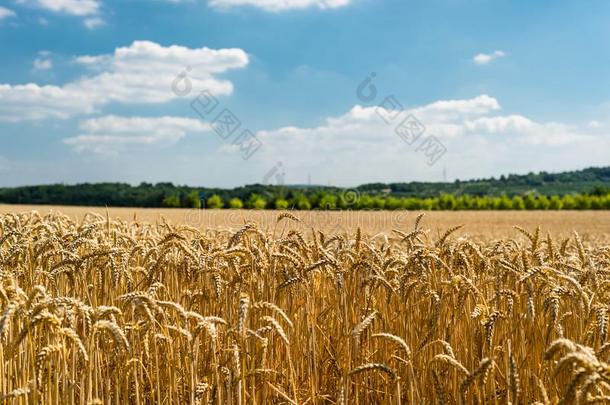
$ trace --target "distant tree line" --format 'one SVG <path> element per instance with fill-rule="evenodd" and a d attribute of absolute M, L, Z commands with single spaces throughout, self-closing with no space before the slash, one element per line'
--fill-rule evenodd
<path fill-rule="evenodd" d="M 410 197 L 403 198 L 362 195 L 356 199 L 347 201 L 340 195 L 324 193 L 307 196 L 299 193 L 288 199 L 281 196 L 269 200 L 258 194 L 253 194 L 245 201 L 235 197 L 227 201 L 215 194 L 209 197 L 205 202 L 191 207 L 205 207 L 211 209 L 229 208 L 234 209 L 244 208 L 253 209 L 285 209 L 308 210 L 315 209 L 326 210 L 475 210 L 610 210 L 610 194 L 602 195 L 577 194 L 573 195 L 556 196 L 530 195 L 509 197 L 505 195 L 498 197 L 443 194 L 437 197 L 420 198 Z M 169 204 L 164 206 L 181 207 L 177 198 Z"/>
<path fill-rule="evenodd" d="M 0 203 L 135 207 L 154 207 L 280 209 L 308 210 L 312 209 L 395 210 L 553 210 L 566 209 L 610 209 L 610 167 L 585 169 L 580 171 L 553 174 L 545 173 L 503 176 L 499 178 L 439 183 L 414 183 L 368 184 L 348 190 L 335 187 L 293 185 L 289 186 L 256 184 L 231 189 L 179 186 L 168 183 L 142 183 L 137 186 L 121 183 L 88 183 L 73 185 L 60 184 L 7 188 L 0 188 Z"/>

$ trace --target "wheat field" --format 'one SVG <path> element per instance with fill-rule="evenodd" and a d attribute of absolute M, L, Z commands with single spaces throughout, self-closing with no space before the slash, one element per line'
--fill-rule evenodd
<path fill-rule="evenodd" d="M 180 221 L 146 221 L 140 218 L 115 219 L 109 214 L 89 213 L 77 218 L 54 212 L 28 212 L 0 214 L 0 385 L 2 400 L 9 403 L 82 404 L 322 404 L 509 404 L 610 403 L 610 343 L 608 339 L 608 303 L 610 299 L 610 250 L 604 232 L 597 229 L 584 238 L 577 232 L 550 232 L 537 226 L 512 228 L 501 237 L 469 237 L 463 228 L 431 229 L 426 214 L 399 221 L 392 231 L 378 233 L 357 226 L 332 232 L 303 224 L 303 219 L 285 211 L 263 226 L 251 221 L 231 229 L 189 226 Z"/>
<path fill-rule="evenodd" d="M 465 224 L 459 235 L 480 241 L 521 236 L 514 228 L 515 225 L 528 229 L 534 229 L 539 226 L 557 238 L 571 237 L 576 230 L 584 241 L 603 239 L 610 244 L 610 211 L 546 211 L 429 211 L 425 213 L 427 227 L 433 236 L 439 237 L 446 229 Z M 59 212 L 68 216 L 75 221 L 81 221 L 85 214 L 94 213 L 126 221 L 144 221 L 154 223 L 168 222 L 186 225 L 200 229 L 213 229 L 231 231 L 239 230 L 246 222 L 255 222 L 260 230 L 270 232 L 275 228 L 278 211 L 271 210 L 189 209 L 151 208 L 59 206 L 14 205 L 0 204 L 0 213 L 26 213 L 34 211 L 44 214 Z M 402 229 L 410 226 L 421 212 L 405 211 L 362 210 L 358 211 L 322 211 L 318 210 L 300 211 L 288 211 L 300 219 L 299 223 L 292 224 L 292 229 L 308 232 L 313 228 L 330 234 L 343 233 L 352 233 L 358 228 L 370 235 L 381 233 L 390 236 L 393 229 Z"/>

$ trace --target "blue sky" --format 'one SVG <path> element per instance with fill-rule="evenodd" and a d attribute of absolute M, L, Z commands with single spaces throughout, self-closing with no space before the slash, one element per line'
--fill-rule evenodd
<path fill-rule="evenodd" d="M 556 171 L 610 164 L 610 2 L 601 1 L 363 0 L 0 0 L 0 186 L 62 182 L 121 181 L 132 183 L 166 181 L 182 184 L 229 187 L 265 181 L 280 161 L 287 183 L 312 183 L 348 186 L 374 181 L 453 180 L 541 170 Z M 218 113 L 227 108 L 241 124 L 226 140 L 219 134 Z M 217 109 L 205 116 L 197 115 L 190 103 L 204 91 L 218 102 Z M 375 99 L 358 98 L 358 86 L 374 72 Z M 176 92 L 171 85 L 180 76 L 190 83 L 190 91 Z M 412 124 L 407 135 L 399 130 L 402 122 Z M 240 136 L 246 128 L 252 136 Z"/>

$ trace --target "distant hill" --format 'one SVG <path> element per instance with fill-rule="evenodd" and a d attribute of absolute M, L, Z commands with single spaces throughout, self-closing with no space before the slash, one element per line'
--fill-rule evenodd
<path fill-rule="evenodd" d="M 393 196 L 429 197 L 443 194 L 491 196 L 497 196 L 505 194 L 509 196 L 525 194 L 530 192 L 542 195 L 562 195 L 576 193 L 591 193 L 597 188 L 610 187 L 610 166 L 597 168 L 592 167 L 581 170 L 556 173 L 541 172 L 522 175 L 511 174 L 507 176 L 502 175 L 498 178 L 478 179 L 462 181 L 457 180 L 451 183 L 437 182 L 418 182 L 385 184 L 381 183 L 366 184 L 359 186 L 357 190 L 373 193 L 379 193 L 386 189 L 390 189 Z"/>
<path fill-rule="evenodd" d="M 248 207 L 299 207 L 303 209 L 328 206 L 341 207 L 340 197 L 345 190 L 341 188 L 315 185 L 268 185 L 256 184 L 230 189 L 183 186 L 177 186 L 170 183 L 142 183 L 137 186 L 121 183 L 86 183 L 73 185 L 56 184 L 5 188 L 0 188 L 0 203 L 25 204 L 155 207 L 171 206 L 195 207 L 213 195 L 218 195 L 216 203 L 227 206 L 232 199 L 237 208 L 241 202 Z M 374 183 L 362 185 L 354 188 L 359 196 L 370 196 L 377 199 L 443 198 L 448 195 L 457 197 L 487 197 L 491 198 L 523 196 L 546 197 L 576 194 L 600 196 L 606 197 L 610 192 L 610 167 L 593 167 L 581 170 L 557 173 L 540 172 L 521 175 L 513 174 L 494 178 L 447 182 Z M 263 202 L 253 203 L 257 198 Z"/>

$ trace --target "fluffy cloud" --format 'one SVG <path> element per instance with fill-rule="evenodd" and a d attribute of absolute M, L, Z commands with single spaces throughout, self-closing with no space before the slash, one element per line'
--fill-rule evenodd
<path fill-rule="evenodd" d="M 458 120 L 465 117 L 484 115 L 500 109 L 500 105 L 496 99 L 487 95 L 480 95 L 470 99 L 452 100 L 443 100 L 434 102 L 424 106 L 413 109 L 412 113 L 423 119 L 442 122 Z"/>
<path fill-rule="evenodd" d="M 491 62 L 496 59 L 506 56 L 506 52 L 499 50 L 497 50 L 493 52 L 488 54 L 484 53 L 480 53 L 474 56 L 473 60 L 476 64 L 483 65 L 489 64 Z"/>
<path fill-rule="evenodd" d="M 496 99 L 487 95 L 481 95 L 470 99 L 454 100 L 443 100 L 403 111 L 398 111 L 382 107 L 367 107 L 356 105 L 348 112 L 340 116 L 327 118 L 324 125 L 313 128 L 286 127 L 273 131 L 263 131 L 259 133 L 261 138 L 268 140 L 270 144 L 275 145 L 275 138 L 283 140 L 297 139 L 313 148 L 317 148 L 321 141 L 329 140 L 337 145 L 328 147 L 340 149 L 346 147 L 360 149 L 365 147 L 369 144 L 391 145 L 396 141 L 401 141 L 393 130 L 400 122 L 408 116 L 415 117 L 424 127 L 427 131 L 441 138 L 453 138 L 466 133 L 466 120 L 486 115 L 501 108 Z"/>
<path fill-rule="evenodd" d="M 12 86 L 7 84 L 0 84 L 0 121 L 11 122 L 19 122 L 25 120 L 34 120 L 48 118 L 66 118 L 78 113 L 92 113 L 95 105 L 91 96 L 81 91 L 77 91 L 71 87 L 65 88 L 47 85 L 43 86 L 31 83 L 29 84 Z"/>
<path fill-rule="evenodd" d="M 584 167 L 609 165 L 610 132 L 607 123 L 603 122 L 593 128 L 586 123 L 575 125 L 567 123 L 538 121 L 521 114 L 504 112 L 496 98 L 482 95 L 467 99 L 438 101 L 401 111 L 392 111 L 371 106 L 356 105 L 345 113 L 325 119 L 320 124 L 306 127 L 288 126 L 256 132 L 262 146 L 249 160 L 243 160 L 239 146 L 232 146 L 235 136 L 223 141 L 202 121 L 177 117 L 148 118 L 107 116 L 83 121 L 74 136 L 64 140 L 65 146 L 77 152 L 66 161 L 63 169 L 42 167 L 27 177 L 28 181 L 86 181 L 111 179 L 130 182 L 171 180 L 178 183 L 220 186 L 234 186 L 268 181 L 269 173 L 281 162 L 286 184 L 306 183 L 310 175 L 312 184 L 329 184 L 348 187 L 368 182 L 413 181 L 442 181 L 445 168 L 448 180 L 494 176 L 498 174 L 546 170 L 572 170 Z M 411 113 L 426 127 L 424 133 L 410 144 L 395 132 L 397 125 Z M 423 143 L 432 134 L 446 147 L 446 152 L 436 164 L 430 165 Z"/>
<path fill-rule="evenodd" d="M 247 6 L 256 7 L 271 12 L 279 12 L 294 9 L 303 9 L 312 7 L 316 7 L 320 9 L 332 9 L 342 7 L 349 4 L 351 0 L 209 0 L 209 5 L 212 7 L 222 9 L 241 6 Z"/>
<path fill-rule="evenodd" d="M 248 64 L 248 55 L 242 49 L 224 49 L 216 50 L 205 48 L 192 49 L 175 45 L 167 47 L 148 41 L 137 41 L 127 47 L 117 48 L 113 54 L 76 57 L 75 62 L 89 69 L 89 74 L 61 86 L 46 85 L 42 86 L 32 83 L 22 85 L 0 84 L 0 121 L 18 121 L 51 118 L 66 118 L 76 114 L 91 113 L 100 107 L 112 102 L 132 104 L 164 103 L 178 98 L 181 94 L 172 88 L 179 74 L 189 67 L 191 73 L 185 82 L 195 91 L 206 89 L 214 94 L 230 94 L 233 89 L 231 82 L 219 79 L 215 76 L 228 70 L 243 67 Z"/>
<path fill-rule="evenodd" d="M 13 11 L 7 8 L 0 6 L 0 20 L 2 20 L 9 17 L 13 17 L 17 14 Z"/>
<path fill-rule="evenodd" d="M 308 127 L 288 126 L 273 130 L 260 131 L 256 134 L 264 146 L 252 158 L 264 168 L 279 160 L 283 163 L 289 181 L 297 182 L 305 180 L 303 173 L 311 173 L 316 183 L 347 185 L 380 181 L 403 181 L 413 179 L 442 180 L 441 173 L 443 167 L 447 166 L 451 177 L 487 176 L 515 171 L 515 162 L 519 162 L 520 171 L 556 169 L 560 170 L 598 164 L 608 164 L 606 151 L 610 146 L 610 134 L 600 131 L 594 132 L 589 127 L 553 122 L 538 122 L 520 114 L 502 114 L 499 101 L 490 96 L 483 95 L 468 99 L 439 101 L 402 111 L 357 105 L 343 115 L 327 118 L 320 126 Z M 401 137 L 396 128 L 409 115 L 416 118 L 426 130 L 418 137 Z M 430 134 L 446 148 L 446 153 L 433 164 L 426 148 Z M 237 147 L 226 144 L 221 147 L 225 153 L 239 154 Z"/>
<path fill-rule="evenodd" d="M 99 17 L 93 17 L 91 18 L 86 18 L 83 22 L 84 26 L 89 29 L 92 30 L 100 27 L 104 25 L 105 25 L 105 20 Z"/>
<path fill-rule="evenodd" d="M 33 63 L 33 66 L 34 70 L 48 70 L 52 68 L 53 66 L 52 62 L 50 59 L 40 58 L 36 58 Z"/>
<path fill-rule="evenodd" d="M 101 0 L 16 0 L 22 4 L 30 4 L 53 12 L 79 16 L 88 16 L 97 14 L 100 10 L 101 6 Z"/>
<path fill-rule="evenodd" d="M 175 143 L 190 133 L 200 133 L 209 131 L 211 126 L 199 120 L 179 117 L 123 117 L 111 115 L 87 120 L 80 124 L 81 135 L 63 139 L 64 143 L 72 147 L 75 152 L 116 153 L 130 146 L 141 147 L 145 145 L 166 145 Z"/>

